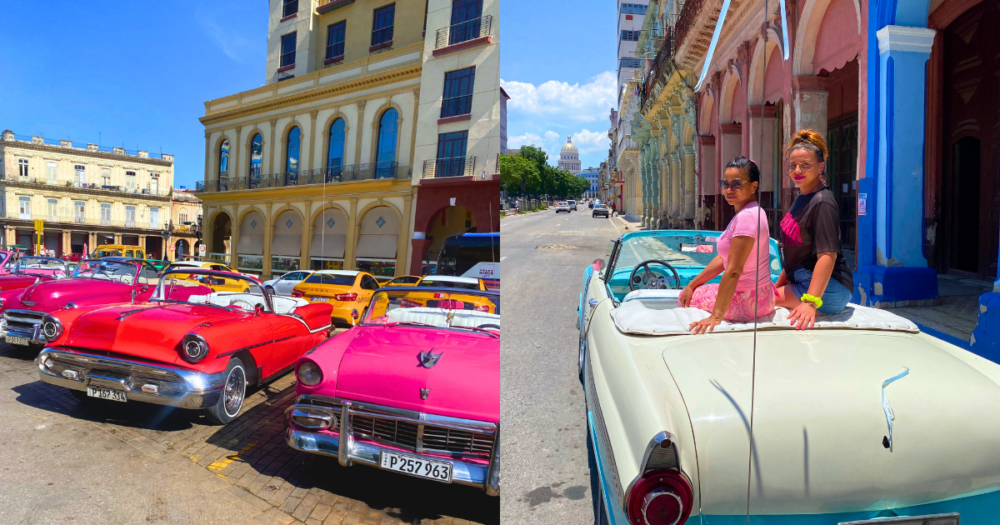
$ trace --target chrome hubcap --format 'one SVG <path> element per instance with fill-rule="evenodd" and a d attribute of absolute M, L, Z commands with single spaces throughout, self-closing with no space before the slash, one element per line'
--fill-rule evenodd
<path fill-rule="evenodd" d="M 245 390 L 245 378 L 242 368 L 236 368 L 231 371 L 226 383 L 224 392 L 225 402 L 225 407 L 227 414 L 234 416 L 238 413 L 243 401 Z"/>

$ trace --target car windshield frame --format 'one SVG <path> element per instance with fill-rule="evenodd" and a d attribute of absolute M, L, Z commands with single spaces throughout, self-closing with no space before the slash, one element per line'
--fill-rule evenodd
<path fill-rule="evenodd" d="M 496 324 L 500 327 L 500 294 L 496 292 L 477 290 L 461 290 L 452 288 L 426 287 L 417 286 L 396 288 L 392 287 L 378 289 L 373 295 L 357 326 L 396 326 L 396 324 L 390 324 L 373 322 L 372 316 L 374 311 L 372 307 L 376 302 L 380 294 L 393 295 L 398 295 L 400 301 L 408 295 L 424 293 L 433 294 L 444 294 L 448 296 L 444 298 L 435 297 L 435 299 L 451 300 L 451 295 L 464 296 L 473 296 L 480 297 L 492 302 L 495 311 L 492 315 L 497 316 Z M 465 327 L 448 325 L 447 329 L 485 333 L 499 337 L 499 329 L 495 334 L 485 329 L 476 329 Z M 438 326 L 415 323 L 405 323 L 406 326 L 413 326 L 442 329 Z M 477 311 L 475 310 L 458 310 L 451 308 L 438 308 L 443 311 Z M 396 308 L 387 309 L 386 314 L 375 319 L 383 317 L 390 311 L 403 307 L 397 305 Z M 436 308 L 424 306 L 411 306 L 408 308 Z M 390 298 L 390 306 L 394 300 Z"/>
<path fill-rule="evenodd" d="M 91 279 L 103 281 L 116 282 L 133 285 L 137 282 L 143 266 L 139 260 L 119 260 L 108 258 L 102 258 L 100 259 L 85 259 L 79 262 L 71 277 L 82 279 Z M 132 279 L 131 283 L 125 283 L 121 281 L 117 281 L 110 279 L 103 279 L 95 277 L 96 272 L 92 272 L 91 275 L 82 275 L 81 271 L 85 269 L 89 269 L 90 265 L 99 265 L 102 264 L 108 264 L 124 266 L 131 265 L 136 268 L 132 275 Z M 101 272 L 105 275 L 109 275 L 108 274 Z"/>
<path fill-rule="evenodd" d="M 440 280 L 436 277 L 430 277 L 430 282 L 425 283 L 428 278 L 422 278 L 416 286 L 460 290 L 466 290 L 479 291 L 481 290 L 479 282 L 474 283 L 446 280 Z M 467 285 L 471 288 L 466 288 Z"/>
<path fill-rule="evenodd" d="M 212 293 L 222 296 L 229 295 L 261 295 L 265 306 L 265 313 L 274 313 L 274 306 L 270 294 L 266 293 L 262 284 L 247 276 L 239 274 L 199 268 L 185 269 L 177 269 L 166 270 L 160 274 L 158 282 L 149 302 L 206 306 L 210 306 L 224 309 L 230 311 L 254 314 L 254 310 L 234 309 L 208 302 L 204 303 L 165 298 L 165 291 L 172 285 L 166 284 L 167 277 L 177 274 L 188 276 L 195 275 L 225 279 L 243 281 L 250 284 L 251 292 L 218 292 L 212 289 Z M 192 281 L 188 278 L 182 278 L 174 277 L 173 279 L 180 281 L 185 281 L 209 288 L 209 285 Z M 259 294 L 252 291 L 255 286 Z"/>
<path fill-rule="evenodd" d="M 21 262 L 29 259 L 43 261 L 51 261 L 60 264 L 63 272 L 63 277 L 67 277 L 71 275 L 66 262 L 60 259 L 56 258 L 40 256 L 22 256 L 16 261 L 15 261 L 12 269 L 12 273 L 19 275 L 39 276 L 41 274 L 29 273 L 30 270 L 35 270 L 44 272 L 51 271 L 41 268 L 24 268 Z M 42 274 L 42 276 L 50 276 L 46 275 Z"/>

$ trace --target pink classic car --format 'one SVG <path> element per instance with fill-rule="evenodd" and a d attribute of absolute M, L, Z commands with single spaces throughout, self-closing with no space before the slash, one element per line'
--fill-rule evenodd
<path fill-rule="evenodd" d="M 24 256 L 9 265 L 11 272 L 0 275 L 0 291 L 6 291 L 20 289 L 31 285 L 69 277 L 69 271 L 65 262 L 59 259 L 46 257 Z"/>
<path fill-rule="evenodd" d="M 440 482 L 465 484 L 482 488 L 491 496 L 499 496 L 500 346 L 500 295 L 494 292 L 417 287 L 384 289 L 375 293 L 359 325 L 319 345 L 296 362 L 297 402 L 286 410 L 286 442 L 295 449 L 338 458 L 340 465 L 360 464 Z M 433 307 L 424 306 L 415 299 L 429 295 L 438 298 Z M 478 307 L 485 302 L 492 305 L 488 312 Z"/>
<path fill-rule="evenodd" d="M 82 306 L 105 305 L 124 303 L 142 303 L 148 301 L 157 282 L 157 273 L 152 266 L 140 261 L 102 259 L 82 261 L 71 277 L 63 279 L 34 284 L 25 288 L 0 291 L 0 335 L 6 343 L 41 349 L 51 338 L 45 320 L 51 316 L 46 315 L 59 310 L 71 310 Z"/>
<path fill-rule="evenodd" d="M 0 251 L 0 275 L 6 275 L 12 273 L 12 257 L 13 253 L 8 251 Z"/>

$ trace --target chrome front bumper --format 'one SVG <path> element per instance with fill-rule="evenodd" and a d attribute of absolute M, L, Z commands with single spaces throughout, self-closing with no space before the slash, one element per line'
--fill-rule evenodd
<path fill-rule="evenodd" d="M 128 400 L 191 409 L 208 408 L 218 403 L 225 383 L 225 373 L 207 374 L 164 364 L 155 364 L 134 360 L 114 358 L 59 348 L 44 348 L 36 358 L 34 363 L 38 366 L 40 380 L 47 383 L 79 391 L 86 391 L 88 386 L 107 388 L 124 391 Z"/>
<path fill-rule="evenodd" d="M 493 446 L 488 466 L 459 459 L 447 459 L 437 456 L 431 456 L 408 450 L 386 446 L 370 441 L 357 441 L 351 426 L 351 410 L 354 405 L 365 409 L 380 408 L 401 412 L 387 407 L 376 407 L 369 405 L 355 404 L 349 401 L 336 400 L 342 404 L 340 409 L 325 409 L 321 406 L 310 404 L 296 404 L 286 409 L 285 416 L 287 445 L 297 450 L 338 458 L 340 464 L 346 467 L 356 463 L 379 467 L 381 451 L 385 451 L 416 456 L 449 463 L 453 465 L 452 482 L 482 488 L 489 496 L 499 496 L 500 491 L 499 468 L 499 427 L 496 427 Z M 335 436 L 318 431 L 304 430 L 292 424 L 292 416 L 305 411 L 314 414 L 328 410 L 332 420 L 338 421 L 339 433 Z M 425 417 L 435 417 L 424 414 L 424 418 L 410 418 L 397 416 L 393 419 L 419 424 L 426 424 L 430 422 Z M 339 438 L 343 435 L 349 436 L 345 441 Z M 312 396 L 300 396 L 299 401 L 304 397 Z"/>
<path fill-rule="evenodd" d="M 41 325 L 37 324 L 33 330 L 13 329 L 0 330 L 0 342 L 7 336 L 16 337 L 23 337 L 27 338 L 30 344 L 34 345 L 43 346 L 49 342 L 41 333 Z"/>

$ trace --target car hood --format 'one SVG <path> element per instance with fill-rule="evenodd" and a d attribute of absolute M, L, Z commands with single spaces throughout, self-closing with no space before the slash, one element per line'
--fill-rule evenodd
<path fill-rule="evenodd" d="M 190 367 L 192 366 L 179 358 L 178 346 L 184 335 L 200 328 L 231 319 L 238 314 L 210 306 L 182 304 L 159 305 L 155 303 L 135 304 L 126 304 L 97 309 L 79 317 L 62 341 L 58 341 L 60 346 L 99 351 L 106 351 L 134 357 Z M 209 341 L 210 348 L 214 342 Z"/>
<path fill-rule="evenodd" d="M 750 420 L 752 415 L 754 443 L 752 455 L 751 508 L 755 514 L 779 514 L 876 510 L 936 501 L 1000 487 L 1000 455 L 996 454 L 996 436 L 1000 434 L 1000 366 L 923 334 L 836 330 L 816 330 L 805 332 L 758 332 L 754 364 L 753 333 L 716 334 L 670 338 L 663 353 L 669 375 L 683 395 L 695 438 L 703 514 L 742 514 L 746 509 Z M 889 432 L 882 402 L 883 383 L 908 369 L 908 374 L 884 387 L 885 396 L 894 413 L 892 450 L 883 447 L 883 439 Z M 755 388 L 751 415 L 751 387 Z M 751 381 L 755 365 L 756 381 Z"/>
<path fill-rule="evenodd" d="M 84 278 L 68 278 L 59 280 L 41 281 L 38 285 L 27 286 L 17 299 L 4 304 L 4 308 L 25 308 L 37 311 L 49 312 L 64 306 L 69 302 L 74 302 L 79 306 L 122 302 L 130 300 L 133 287 L 127 284 Z M 26 302 L 35 304 L 23 304 Z"/>
<path fill-rule="evenodd" d="M 47 282 L 55 280 L 53 277 L 48 276 L 16 274 L 7 274 L 5 275 L 0 275 L 0 290 L 10 290 L 24 288 L 33 284 Z"/>
<path fill-rule="evenodd" d="M 500 392 L 500 362 L 499 339 L 484 334 L 468 333 L 457 330 L 397 326 L 388 328 L 367 326 L 354 329 L 360 331 L 346 350 L 339 365 L 335 394 L 341 398 L 440 415 L 492 422 L 499 422 Z M 423 367 L 418 356 L 422 350 L 441 355 L 431 369 Z M 427 399 L 421 399 L 421 389 L 429 389 Z"/>

